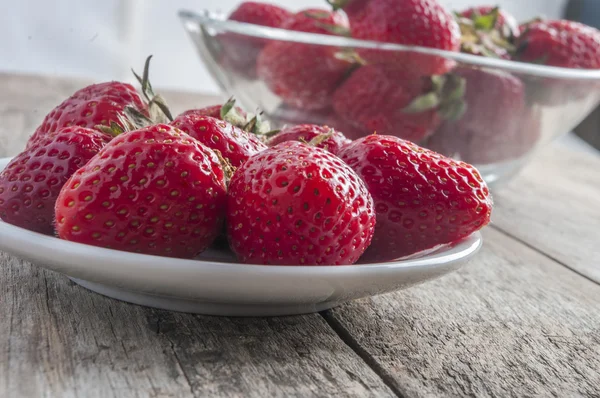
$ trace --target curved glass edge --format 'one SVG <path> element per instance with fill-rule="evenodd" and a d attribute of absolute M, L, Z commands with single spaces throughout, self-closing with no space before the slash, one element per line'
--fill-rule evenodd
<path fill-rule="evenodd" d="M 389 51 L 408 51 L 444 57 L 462 63 L 482 67 L 501 69 L 506 71 L 540 77 L 554 78 L 574 80 L 600 80 L 600 70 L 573 69 L 524 63 L 520 62 L 483 57 L 461 53 L 415 46 L 407 46 L 399 44 L 360 40 L 338 36 L 334 36 L 312 33 L 292 31 L 226 20 L 206 10 L 201 14 L 186 10 L 181 10 L 177 13 L 184 23 L 185 28 L 189 31 L 199 33 L 201 25 L 248 36 L 274 40 L 278 40 L 316 45 L 375 49 Z"/>

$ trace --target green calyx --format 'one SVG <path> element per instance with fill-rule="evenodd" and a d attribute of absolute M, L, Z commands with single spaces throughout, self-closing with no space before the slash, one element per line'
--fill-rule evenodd
<path fill-rule="evenodd" d="M 351 0 L 326 0 L 329 5 L 332 6 L 333 10 L 336 11 L 344 8 Z"/>
<path fill-rule="evenodd" d="M 443 119 L 455 121 L 460 119 L 466 111 L 467 107 L 464 97 L 466 92 L 466 80 L 458 75 L 453 74 L 439 75 L 430 77 L 431 81 L 431 91 L 415 98 L 408 106 L 401 111 L 408 114 L 415 114 L 435 110 Z"/>
<path fill-rule="evenodd" d="M 307 141 L 307 145 L 317 147 L 323 143 L 325 141 L 331 138 L 332 138 L 335 133 L 335 130 L 329 128 L 328 132 L 320 134 L 316 136 L 308 142 Z"/>
<path fill-rule="evenodd" d="M 514 39 L 512 32 L 508 26 L 499 26 L 498 22 L 500 15 L 500 9 L 497 7 L 485 14 L 481 14 L 475 11 L 470 18 L 464 17 L 458 14 L 455 15 L 461 31 L 461 51 L 467 53 L 495 58 L 500 58 L 499 54 L 512 54 L 515 52 Z"/>
<path fill-rule="evenodd" d="M 271 136 L 280 131 L 278 130 L 271 130 L 270 123 L 262 118 L 262 112 L 257 112 L 256 114 L 248 113 L 244 116 L 239 112 L 235 105 L 237 101 L 232 97 L 221 107 L 220 114 L 221 119 L 231 124 L 248 132 L 256 135 L 264 141 Z"/>
<path fill-rule="evenodd" d="M 132 69 L 133 74 L 140 84 L 142 89 L 142 93 L 147 101 L 150 115 L 150 119 L 157 123 L 165 123 L 173 121 L 173 117 L 163 97 L 158 94 L 155 94 L 149 79 L 149 71 L 152 54 L 146 59 L 142 78 Z"/>
<path fill-rule="evenodd" d="M 154 124 L 156 123 L 134 107 L 128 106 L 124 109 L 124 114 L 116 116 L 119 122 L 119 124 L 112 120 L 109 126 L 101 125 L 94 126 L 99 130 L 108 135 L 115 137 L 125 132 L 137 130 Z"/>
<path fill-rule="evenodd" d="M 498 22 L 499 16 L 499 11 L 500 13 L 499 7 L 494 7 L 489 13 L 485 14 L 481 14 L 477 12 L 474 12 L 471 18 L 476 29 L 486 31 L 490 31 L 496 28 Z"/>
<path fill-rule="evenodd" d="M 220 118 L 225 121 L 235 126 L 242 128 L 247 124 L 246 119 L 243 115 L 239 113 L 235 105 L 237 101 L 232 97 L 221 107 L 220 114 Z"/>

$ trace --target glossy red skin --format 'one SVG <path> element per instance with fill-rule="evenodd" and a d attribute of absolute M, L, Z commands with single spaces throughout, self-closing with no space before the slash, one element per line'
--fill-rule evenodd
<path fill-rule="evenodd" d="M 78 169 L 83 166 L 96 154 L 100 151 L 109 140 L 105 134 L 90 129 L 78 127 L 68 127 L 39 139 L 37 143 L 14 158 L 0 175 L 0 218 L 5 222 L 40 233 L 52 234 L 54 230 L 54 206 L 59 193 L 62 187 L 71 175 Z"/>
<path fill-rule="evenodd" d="M 280 143 L 290 141 L 297 141 L 307 143 L 319 136 L 326 134 L 331 134 L 331 137 L 324 140 L 315 147 L 324 149 L 336 155 L 342 147 L 351 142 L 351 140 L 347 139 L 343 134 L 330 127 L 311 124 L 303 124 L 299 125 L 285 127 L 276 135 L 271 138 L 268 142 L 268 146 L 274 146 Z"/>
<path fill-rule="evenodd" d="M 334 47 L 277 41 L 272 41 L 262 51 L 257 62 L 257 72 L 259 77 L 273 93 L 279 96 L 286 104 L 299 109 L 308 110 L 321 110 L 330 106 L 333 92 L 353 65 L 349 62 L 334 57 L 340 49 Z M 329 12 L 322 10 L 306 10 L 296 14 L 283 25 L 283 29 L 332 35 L 327 29 L 323 28 L 318 24 L 335 25 L 348 29 L 348 22 L 344 14 L 336 12 Z M 310 18 L 304 14 L 317 12 L 327 14 L 325 18 Z"/>
<path fill-rule="evenodd" d="M 396 137 L 379 135 L 372 135 L 353 142 L 342 150 L 340 157 L 357 172 L 366 184 L 374 200 L 377 217 L 376 229 L 371 245 L 361 260 L 368 262 L 388 261 L 461 240 L 489 223 L 492 207 L 492 200 L 488 189 L 478 172 L 470 165 L 455 161 Z"/>
<path fill-rule="evenodd" d="M 207 248 L 215 239 L 223 226 L 226 198 L 226 188 L 224 175 L 216 155 L 203 145 L 172 126 L 160 124 L 121 135 L 114 139 L 85 166 L 77 171 L 64 186 L 56 203 L 56 229 L 60 238 L 75 242 L 126 251 L 170 257 L 192 258 Z"/>
<path fill-rule="evenodd" d="M 27 148 L 46 134 L 54 132 L 64 127 L 77 126 L 94 129 L 99 125 L 107 126 L 114 122 L 121 126 L 117 116 L 122 115 L 126 106 L 132 106 L 148 116 L 148 108 L 132 85 L 117 82 L 107 82 L 88 86 L 76 92 L 51 111 L 44 119 L 27 143 Z"/>
<path fill-rule="evenodd" d="M 356 174 L 338 158 L 327 151 L 298 142 L 291 141 L 279 144 L 249 159 L 234 175 L 229 186 L 227 222 L 230 245 L 240 261 L 246 263 L 281 265 L 347 265 L 355 263 L 370 243 L 375 224 L 373 201 L 364 184 Z"/>
<path fill-rule="evenodd" d="M 347 14 L 350 21 L 352 36 L 358 39 L 426 47 L 450 51 L 460 51 L 460 29 L 452 14 L 435 0 L 350 0 L 343 9 Z M 370 63 L 382 63 L 406 70 L 415 75 L 426 76 L 446 73 L 454 66 L 454 62 L 438 57 L 411 52 L 396 51 L 359 50 L 360 55 Z"/>
<path fill-rule="evenodd" d="M 452 72 L 466 79 L 467 83 L 464 99 L 467 105 L 467 111 L 459 121 L 445 121 L 438 131 L 432 136 L 427 146 L 448 156 L 456 156 L 467 163 L 484 164 L 506 161 L 520 156 L 530 149 L 540 131 L 525 129 L 523 125 L 523 114 L 530 111 L 525 109 L 525 87 L 520 79 L 506 72 L 491 70 L 475 69 L 463 67 Z"/>
<path fill-rule="evenodd" d="M 546 20 L 525 25 L 521 27 L 522 32 L 517 44 L 517 60 L 567 68 L 600 69 L 600 32 L 596 29 L 577 22 L 562 20 Z"/>
<path fill-rule="evenodd" d="M 218 36 L 222 51 L 221 58 L 222 65 L 227 69 L 231 69 L 247 77 L 252 78 L 256 77 L 256 61 L 261 50 L 269 41 L 264 39 L 249 37 L 229 32 Z M 230 14 L 229 20 L 276 28 L 278 28 L 294 14 L 285 9 L 271 4 L 252 2 L 244 2 Z"/>
<path fill-rule="evenodd" d="M 516 19 L 513 15 L 502 9 L 499 9 L 497 22 L 495 27 L 498 29 L 502 29 L 506 28 L 510 33 L 511 36 L 516 39 L 520 36 L 520 30 L 519 25 Z M 497 6 L 478 6 L 469 8 L 461 12 L 460 15 L 467 18 L 471 18 L 474 12 L 476 12 L 480 15 L 485 15 L 490 13 Z"/>
<path fill-rule="evenodd" d="M 419 142 L 431 134 L 439 125 L 441 121 L 439 116 L 435 110 L 431 110 L 417 113 L 408 113 L 402 112 L 414 99 L 428 92 L 431 88 L 430 82 L 402 71 L 391 70 L 379 65 L 366 65 L 356 71 L 337 89 L 333 98 L 333 105 L 338 117 L 356 126 L 358 130 L 373 133 L 394 135 L 415 142 Z"/>
<path fill-rule="evenodd" d="M 257 2 L 242 2 L 230 15 L 228 19 L 230 20 L 264 26 L 275 27 L 279 27 L 289 18 L 294 15 L 290 11 L 278 6 L 270 4 Z"/>
<path fill-rule="evenodd" d="M 230 124 L 230 123 L 207 116 L 199 116 L 192 114 L 178 116 L 171 124 L 189 135 L 208 147 L 214 150 L 218 150 L 234 167 L 238 167 L 246 161 L 251 156 L 268 148 L 256 136 Z"/>
<path fill-rule="evenodd" d="M 214 105 L 206 107 L 197 109 L 192 109 L 185 111 L 178 116 L 181 117 L 192 115 L 199 116 L 207 116 L 222 120 L 221 115 L 221 109 L 224 105 Z M 241 116 L 246 117 L 246 112 L 237 106 L 235 109 Z"/>

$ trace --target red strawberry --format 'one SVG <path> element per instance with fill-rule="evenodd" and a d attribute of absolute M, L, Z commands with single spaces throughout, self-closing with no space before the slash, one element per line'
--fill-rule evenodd
<path fill-rule="evenodd" d="M 517 52 L 515 59 L 526 62 L 569 68 L 600 69 L 600 32 L 596 29 L 577 22 L 562 20 L 542 20 L 527 24 L 522 26 L 522 33 L 517 43 Z"/>
<path fill-rule="evenodd" d="M 511 59 L 511 53 L 514 49 L 513 45 L 515 41 L 520 35 L 519 25 L 514 17 L 504 10 L 497 7 L 489 6 L 481 6 L 477 7 L 472 7 L 460 13 L 458 21 L 461 29 L 461 51 L 467 53 L 478 55 L 507 59 Z"/>
<path fill-rule="evenodd" d="M 279 96 L 283 102 L 295 108 L 310 110 L 326 109 L 330 105 L 332 93 L 352 67 L 352 63 L 335 57 L 339 49 L 327 46 L 304 44 L 280 41 L 273 41 L 264 48 L 258 59 L 257 68 L 258 75 L 272 92 Z M 331 34 L 337 30 L 348 29 L 348 22 L 345 16 L 340 13 L 317 10 L 306 10 L 296 14 L 285 22 L 282 28 L 291 30 L 324 34 Z"/>
<path fill-rule="evenodd" d="M 374 200 L 377 217 L 376 229 L 371 245 L 361 260 L 370 262 L 387 261 L 406 256 L 444 244 L 454 243 L 466 237 L 489 223 L 492 207 L 492 201 L 488 188 L 475 168 L 465 163 L 455 161 L 393 136 L 372 135 L 355 141 L 341 150 L 340 157 L 357 172 L 366 184 Z"/>
<path fill-rule="evenodd" d="M 234 167 L 238 167 L 243 163 L 251 156 L 267 148 L 256 136 L 232 125 L 229 123 L 218 119 L 206 116 L 198 116 L 194 114 L 185 114 L 177 117 L 171 124 L 199 141 L 203 144 L 214 150 L 218 150 Z"/>
<path fill-rule="evenodd" d="M 343 8 L 350 21 L 352 37 L 359 39 L 426 47 L 450 51 L 458 51 L 460 47 L 460 30 L 451 13 L 435 0 L 328 0 L 336 9 Z M 454 62 L 444 58 L 413 52 L 401 51 L 359 50 L 360 55 L 370 63 L 383 63 L 394 66 L 400 69 L 405 69 L 415 75 L 426 76 L 446 73 L 454 66 Z"/>
<path fill-rule="evenodd" d="M 190 116 L 199 117 L 206 116 L 225 121 L 254 135 L 264 135 L 271 132 L 270 123 L 262 118 L 262 113 L 258 114 L 247 113 L 239 107 L 235 106 L 236 100 L 232 98 L 222 105 L 215 105 L 203 108 L 188 110 L 179 115 L 178 119 Z"/>
<path fill-rule="evenodd" d="M 268 141 L 268 146 L 274 146 L 283 142 L 292 141 L 298 141 L 307 143 L 318 137 L 325 138 L 315 146 L 327 150 L 336 155 L 343 146 L 351 142 L 341 133 L 330 127 L 310 124 L 302 124 L 293 126 L 285 127 Z"/>
<path fill-rule="evenodd" d="M 353 264 L 361 255 L 370 243 L 375 221 L 372 199 L 359 177 L 337 157 L 324 150 L 298 142 L 284 142 L 255 155 L 236 171 L 229 186 L 227 218 L 228 234 L 231 247 L 241 261 L 245 263 L 288 265 L 342 265 Z"/>
<path fill-rule="evenodd" d="M 88 86 L 76 92 L 48 114 L 27 143 L 27 149 L 48 134 L 69 126 L 80 126 L 94 129 L 99 125 L 110 126 L 111 122 L 122 125 L 119 118 L 123 116 L 125 108 L 130 106 L 135 108 L 144 115 L 148 115 L 148 108 L 132 85 L 116 82 L 108 82 Z"/>
<path fill-rule="evenodd" d="M 358 128 L 335 114 L 334 110 L 329 108 L 318 111 L 309 111 L 293 108 L 286 105 L 282 104 L 268 116 L 280 125 L 312 124 L 328 126 L 333 128 L 347 137 L 352 137 L 357 138 L 369 134 L 368 132 L 359 130 Z"/>
<path fill-rule="evenodd" d="M 557 20 L 539 20 L 521 26 L 522 33 L 516 44 L 515 60 L 551 66 L 582 69 L 600 69 L 600 30 L 573 21 Z M 583 100 L 590 95 L 590 82 L 584 81 L 544 78 L 526 76 L 528 98 L 531 102 L 554 106 Z"/>
<path fill-rule="evenodd" d="M 222 61 L 226 66 L 230 66 L 236 71 L 246 76 L 251 78 L 256 76 L 256 61 L 261 50 L 268 43 L 268 39 L 253 38 L 233 33 L 227 33 L 219 36 L 219 40 L 222 50 Z M 263 26 L 278 28 L 288 19 L 294 14 L 280 7 L 270 4 L 254 2 L 244 2 L 230 14 L 229 20 Z"/>
<path fill-rule="evenodd" d="M 61 188 L 73 173 L 88 162 L 109 140 L 108 136 L 97 131 L 79 127 L 67 127 L 41 137 L 36 143 L 14 158 L 0 175 L 0 218 L 8 223 L 37 232 L 49 234 L 53 233 L 54 206 Z"/>
<path fill-rule="evenodd" d="M 459 121 L 446 121 L 431 139 L 427 146 L 431 149 L 453 156 L 470 163 L 481 164 L 493 163 L 507 160 L 520 156 L 532 146 L 520 149 L 515 144 L 522 141 L 522 137 L 537 133 L 523 129 L 522 116 L 525 110 L 525 99 L 524 86 L 520 79 L 508 73 L 496 70 L 476 69 L 463 67 L 455 70 L 454 74 L 466 79 L 466 91 L 464 99 L 467 105 L 466 112 Z"/>
<path fill-rule="evenodd" d="M 179 116 L 193 115 L 200 116 L 206 116 L 215 118 L 221 120 L 225 120 L 222 112 L 224 105 L 215 105 L 197 109 L 191 109 L 184 112 Z M 247 114 L 240 108 L 236 106 L 235 110 L 240 116 L 245 118 Z"/>
<path fill-rule="evenodd" d="M 456 96 L 453 90 L 447 89 L 455 83 L 447 84 L 445 77 L 419 78 L 400 70 L 391 69 L 380 65 L 366 65 L 354 72 L 336 91 L 333 100 L 334 109 L 339 117 L 355 125 L 361 131 L 374 132 L 393 135 L 416 142 L 420 141 L 432 133 L 440 125 L 442 114 L 452 117 L 460 113 L 460 91 Z"/>
<path fill-rule="evenodd" d="M 159 124 L 121 135 L 114 139 L 85 166 L 78 170 L 64 186 L 56 203 L 56 227 L 59 237 L 71 241 L 120 250 L 173 257 L 192 258 L 209 246 L 220 232 L 224 217 L 226 194 L 225 178 L 219 161 L 212 151 L 174 127 L 163 124 Z"/>

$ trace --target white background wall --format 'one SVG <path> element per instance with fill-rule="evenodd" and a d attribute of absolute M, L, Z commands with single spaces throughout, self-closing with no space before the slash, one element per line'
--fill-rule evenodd
<path fill-rule="evenodd" d="M 158 0 L 154 1 L 134 0 L 20 0 L 0 0 L 0 71 L 12 71 L 84 77 L 100 80 L 130 80 L 129 67 L 140 69 L 146 55 L 153 54 L 153 80 L 155 85 L 192 91 L 217 92 L 217 88 L 203 67 L 176 15 L 178 9 L 200 10 L 205 9 L 228 12 L 240 2 L 235 0 Z M 521 21 L 542 14 L 555 18 L 561 15 L 566 0 L 492 0 L 491 3 L 501 4 Z M 325 7 L 325 0 L 270 0 L 293 10 L 309 7 Z M 473 3 L 482 4 L 490 2 L 475 0 L 440 0 L 453 9 L 459 9 Z"/>

